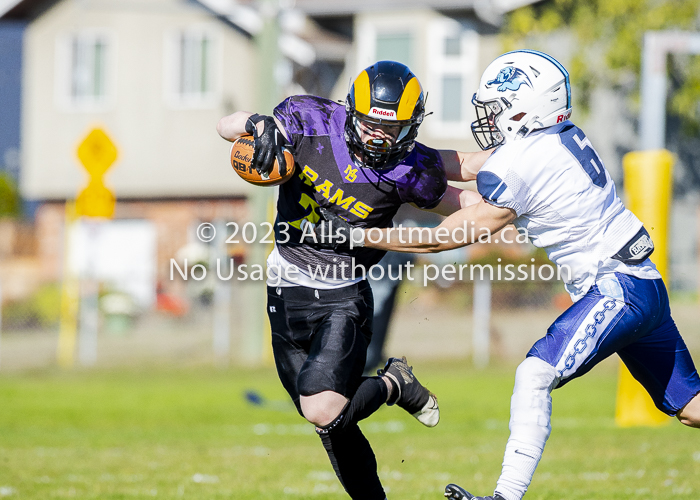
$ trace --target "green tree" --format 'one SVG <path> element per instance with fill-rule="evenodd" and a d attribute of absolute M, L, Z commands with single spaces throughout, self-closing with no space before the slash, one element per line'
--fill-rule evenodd
<path fill-rule="evenodd" d="M 508 50 L 530 43 L 538 37 L 566 30 L 574 39 L 576 49 L 569 66 L 573 84 L 577 91 L 574 97 L 580 109 L 587 110 L 592 88 L 599 85 L 624 89 L 631 97 L 630 104 L 632 111 L 637 111 L 641 68 L 641 47 L 644 33 L 649 30 L 680 30 L 697 31 L 700 26 L 700 0 L 547 0 L 537 4 L 517 9 L 507 16 L 504 32 L 504 42 Z M 680 75 L 679 84 L 670 97 L 669 112 L 681 119 L 687 134 L 695 136 L 700 129 L 700 57 L 673 57 L 674 72 Z"/>
<path fill-rule="evenodd" d="M 19 215 L 21 211 L 21 201 L 15 180 L 8 174 L 0 171 L 0 217 L 14 217 Z"/>

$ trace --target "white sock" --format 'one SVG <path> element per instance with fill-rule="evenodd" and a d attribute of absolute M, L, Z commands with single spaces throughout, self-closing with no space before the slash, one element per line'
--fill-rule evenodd
<path fill-rule="evenodd" d="M 501 475 L 497 483 L 496 491 L 506 500 L 520 500 L 526 492 L 542 454 L 543 449 L 530 445 L 520 443 L 513 439 L 509 439 L 505 452 Z"/>
<path fill-rule="evenodd" d="M 520 500 L 527 490 L 543 452 L 545 444 L 551 432 L 551 390 L 556 386 L 556 369 L 538 358 L 529 357 L 519 366 L 516 372 L 514 391 L 511 401 L 510 436 L 507 444 L 501 473 L 495 491 L 507 500 Z"/>

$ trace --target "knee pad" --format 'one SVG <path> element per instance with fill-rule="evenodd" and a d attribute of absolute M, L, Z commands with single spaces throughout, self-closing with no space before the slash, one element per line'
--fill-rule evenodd
<path fill-rule="evenodd" d="M 516 371 L 515 381 L 516 387 L 519 385 L 535 390 L 546 390 L 550 393 L 556 386 L 557 381 L 556 370 L 552 365 L 539 358 L 532 356 L 525 359 L 518 367 Z"/>
<path fill-rule="evenodd" d="M 546 362 L 536 357 L 529 357 L 519 365 L 516 371 L 514 390 L 511 402 L 511 413 L 510 424 L 511 436 L 519 441 L 543 447 L 551 432 L 551 392 L 556 386 L 557 380 L 555 368 Z"/>

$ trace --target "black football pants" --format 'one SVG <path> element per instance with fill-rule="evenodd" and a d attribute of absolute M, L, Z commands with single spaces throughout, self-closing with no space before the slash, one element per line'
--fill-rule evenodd
<path fill-rule="evenodd" d="M 350 401 L 337 420 L 318 432 L 336 473 L 351 498 L 366 500 L 385 500 L 385 494 L 378 477 L 376 459 L 369 443 L 356 423 L 375 411 L 386 401 L 387 393 L 385 384 L 381 379 L 362 377 L 367 349 L 372 336 L 373 301 L 371 289 L 366 280 L 356 284 L 333 290 L 320 290 L 304 287 L 268 287 L 268 314 L 271 325 L 273 349 L 278 375 L 301 415 L 300 395 L 309 396 L 328 390 L 344 395 Z"/>

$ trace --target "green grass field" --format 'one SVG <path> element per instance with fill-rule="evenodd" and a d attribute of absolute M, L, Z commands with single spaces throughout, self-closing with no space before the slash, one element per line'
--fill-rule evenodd
<path fill-rule="evenodd" d="M 57 373 L 49 372 L 0 376 L 0 496 L 22 499 L 78 498 L 91 499 L 158 498 L 227 499 L 345 499 L 312 426 L 295 414 L 272 370 L 219 370 L 199 368 L 185 371 L 161 370 Z M 694 500 L 700 499 L 700 433 L 673 422 L 662 428 L 617 429 L 614 425 L 615 371 L 602 368 L 554 392 L 553 432 L 527 499 L 567 500 L 668 498 Z M 420 377 L 440 398 L 442 421 L 434 430 L 425 428 L 398 408 L 383 408 L 361 425 L 376 450 L 381 476 L 391 500 L 440 499 L 445 484 L 453 481 L 481 494 L 491 493 L 497 478 L 508 430 L 507 425 L 513 366 L 477 373 L 456 363 L 445 365 L 421 363 L 415 368 Z M 257 407 L 246 402 L 243 393 L 253 388 L 269 402 Z"/>

